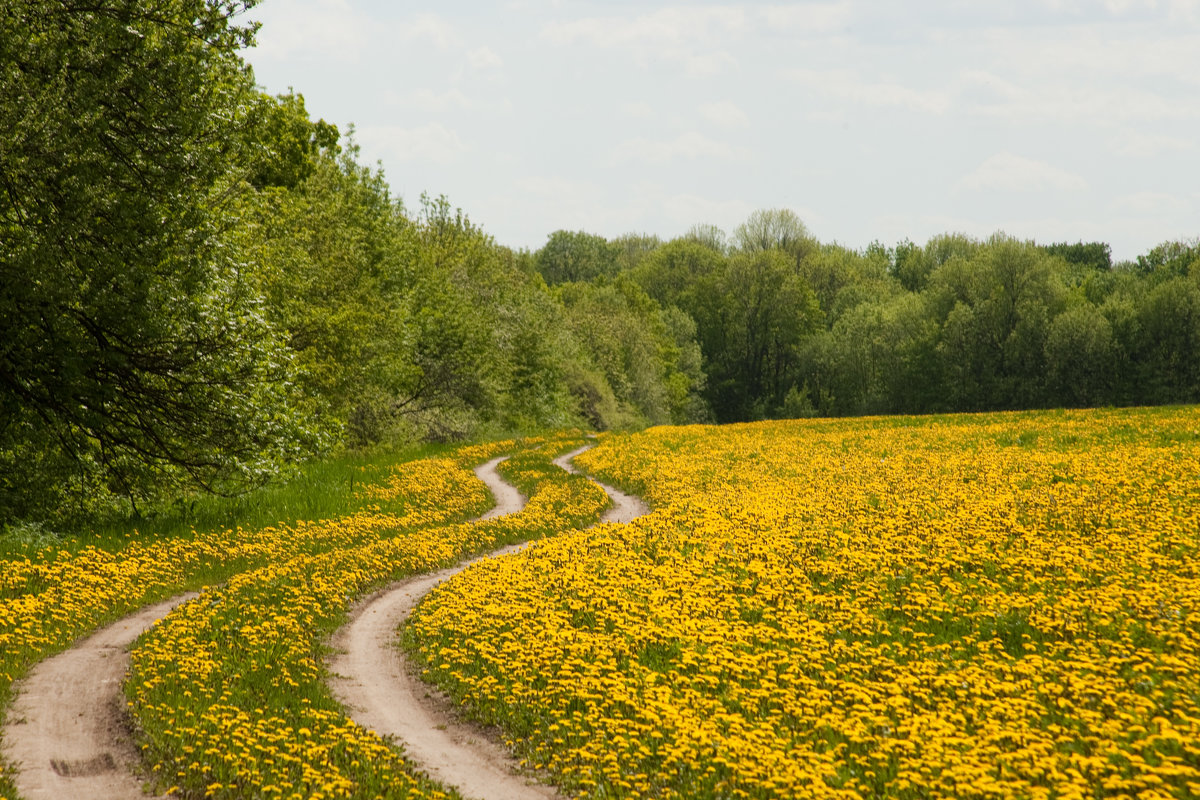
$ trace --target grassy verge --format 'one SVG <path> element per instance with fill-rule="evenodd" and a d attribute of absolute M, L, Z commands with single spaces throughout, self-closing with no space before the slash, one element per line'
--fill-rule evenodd
<path fill-rule="evenodd" d="M 405 448 L 350 452 L 306 462 L 285 479 L 241 495 L 229 497 L 201 493 L 148 509 L 143 516 L 98 520 L 86 528 L 74 530 L 52 530 L 40 524 L 20 524 L 0 529 L 0 559 L 45 561 L 90 547 L 116 551 L 132 541 L 195 538 L 196 532 L 229 529 L 253 529 L 303 520 L 316 520 L 342 516 L 378 502 L 369 502 L 362 489 L 385 481 L 398 464 L 454 454 L 455 448 L 449 445 L 416 445 Z M 379 503 L 382 510 L 392 510 L 387 503 Z"/>

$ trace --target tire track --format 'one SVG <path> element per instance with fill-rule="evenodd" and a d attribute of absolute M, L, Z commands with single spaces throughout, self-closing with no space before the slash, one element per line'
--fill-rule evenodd
<path fill-rule="evenodd" d="M 352 609 L 350 621 L 335 634 L 331 644 L 338 654 L 329 661 L 331 692 L 357 723 L 384 735 L 394 736 L 403 744 L 406 757 L 440 783 L 454 787 L 465 797 L 480 800 L 525 800 L 561 798 L 555 789 L 518 774 L 519 766 L 493 733 L 463 720 L 451 702 L 438 691 L 420 680 L 416 666 L 411 664 L 396 641 L 396 631 L 420 601 L 436 585 L 480 560 L 519 551 L 524 544 L 502 548 L 454 567 L 400 581 L 363 600 Z M 526 501 L 494 471 L 499 458 L 476 470 L 497 498 L 498 504 L 489 517 L 519 512 Z M 597 482 L 615 502 L 600 522 L 626 522 L 649 511 L 639 499 Z M 568 472 L 578 473 L 570 459 L 588 449 L 589 445 L 554 459 L 554 463 Z"/>
<path fill-rule="evenodd" d="M 61 800 L 65 798 L 88 798 L 94 800 L 119 800 L 149 798 L 135 772 L 141 761 L 132 739 L 121 686 L 130 664 L 129 646 L 136 638 L 180 604 L 198 595 L 187 593 L 148 607 L 97 631 L 64 652 L 38 663 L 19 684 L 3 730 L 3 756 L 19 768 L 13 779 L 24 800 Z"/>
<path fill-rule="evenodd" d="M 142 761 L 136 748 L 122 688 L 130 663 L 129 645 L 178 606 L 199 595 L 191 591 L 147 607 L 94 632 L 65 651 L 36 664 L 25 677 L 14 685 L 14 698 L 0 737 L 0 753 L 17 768 L 12 777 L 23 800 L 62 800 L 66 798 L 87 798 L 91 800 L 145 800 L 150 797 L 137 773 Z M 500 509 L 524 504 L 524 499 L 514 487 L 502 482 L 489 484 L 498 504 L 480 519 L 504 513 Z M 499 458 L 474 470 L 478 476 L 489 468 L 493 475 Z"/>
<path fill-rule="evenodd" d="M 62 653 L 39 662 L 14 688 L 15 698 L 7 714 L 0 742 L 3 757 L 18 768 L 12 778 L 24 800 L 57 800 L 79 797 L 94 800 L 143 800 L 149 796 L 137 772 L 141 762 L 133 738 L 121 686 L 130 665 L 129 645 L 177 606 L 199 595 L 187 592 L 145 608 L 100 629 Z M 517 775 L 515 762 L 490 734 L 458 720 L 446 699 L 430 696 L 431 689 L 413 675 L 395 642 L 395 630 L 421 598 L 437 584 L 480 559 L 519 551 L 524 545 L 506 547 L 446 570 L 411 577 L 365 599 L 352 610 L 351 622 L 337 632 L 332 644 L 346 653 L 331 660 L 330 668 L 339 675 L 330 681 L 332 691 L 360 724 L 403 739 L 408 756 L 442 782 L 459 787 L 465 796 L 498 800 L 559 797 L 551 787 L 531 783 Z M 497 473 L 502 456 L 474 469 L 496 497 L 497 505 L 479 519 L 488 519 L 522 510 L 526 499 Z M 615 502 L 602 522 L 625 522 L 648 510 L 640 500 L 599 483 Z M 411 733 L 413 722 L 398 722 L 390 717 L 398 702 L 413 710 L 400 715 L 416 717 L 416 733 Z M 591 445 L 556 458 L 553 462 L 569 472 L 578 472 L 569 461 Z M 366 675 L 356 673 L 357 666 L 345 660 L 370 652 Z"/>
<path fill-rule="evenodd" d="M 609 496 L 613 503 L 613 507 L 604 513 L 600 519 L 600 523 L 627 523 L 638 517 L 649 513 L 649 508 L 641 499 L 594 479 L 589 476 L 589 480 L 601 487 Z M 553 460 L 554 464 L 572 474 L 583 474 L 573 464 L 574 458 L 594 446 L 589 444 L 561 456 Z"/>

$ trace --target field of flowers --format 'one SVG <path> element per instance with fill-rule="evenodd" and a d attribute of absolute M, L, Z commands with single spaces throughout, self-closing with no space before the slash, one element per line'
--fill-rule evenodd
<path fill-rule="evenodd" d="M 1185 408 L 763 423 L 728 427 L 656 428 L 636 435 L 614 434 L 576 460 L 583 468 L 650 501 L 655 512 L 626 526 L 607 525 L 542 541 L 519 556 L 481 565 L 442 585 L 421 607 L 403 637 L 432 677 L 486 721 L 502 725 L 526 759 L 583 797 L 778 798 L 805 797 L 1152 798 L 1200 795 L 1200 409 Z"/>
<path fill-rule="evenodd" d="M 329 695 L 321 663 L 325 638 L 345 619 L 350 600 L 391 579 L 452 564 L 467 555 L 593 523 L 609 502 L 603 492 L 581 476 L 571 476 L 551 464 L 551 458 L 580 444 L 578 435 L 546 440 L 526 440 L 525 447 L 501 465 L 501 473 L 530 497 L 524 512 L 492 520 L 407 530 L 355 544 L 341 544 L 323 553 L 307 553 L 243 573 L 176 610 L 137 643 L 126 689 L 143 741 L 143 753 L 159 785 L 183 797 L 328 799 L 333 798 L 437 798 L 449 795 L 415 773 L 396 750 L 346 717 Z M 478 463 L 484 456 L 470 452 L 462 463 Z"/>

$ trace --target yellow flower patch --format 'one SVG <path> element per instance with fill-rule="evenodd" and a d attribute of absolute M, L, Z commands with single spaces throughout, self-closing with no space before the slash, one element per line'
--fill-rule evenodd
<path fill-rule="evenodd" d="M 88 546 L 76 553 L 64 550 L 36 559 L 0 559 L 0 682 L 5 686 L 32 663 L 110 619 L 185 585 L 196 574 L 223 573 L 264 563 L 275 563 L 301 552 L 319 552 L 364 541 L 388 531 L 411 529 L 440 524 L 487 508 L 488 493 L 471 472 L 472 461 L 446 458 L 409 462 L 394 469 L 383 486 L 363 489 L 366 501 L 389 501 L 398 509 L 388 514 L 376 505 L 334 520 L 305 521 L 253 530 L 239 528 L 197 532 L 190 539 L 134 540 L 117 551 Z M 488 446 L 499 453 L 514 446 L 511 441 Z M 468 455 L 477 457 L 477 445 Z"/>
<path fill-rule="evenodd" d="M 485 720 L 503 725 L 524 757 L 584 797 L 1189 797 L 1200 788 L 1200 411 L 1187 408 L 762 423 L 744 426 L 667 428 L 604 437 L 601 446 L 576 459 L 584 469 L 647 498 L 655 512 L 627 526 L 603 526 L 541 542 L 518 557 L 489 563 L 445 583 L 423 604 L 406 635 L 432 676 Z"/>

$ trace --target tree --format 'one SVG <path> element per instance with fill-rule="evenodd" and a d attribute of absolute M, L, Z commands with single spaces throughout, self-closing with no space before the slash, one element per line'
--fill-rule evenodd
<path fill-rule="evenodd" d="M 952 407 L 966 409 L 1033 407 L 1045 401 L 1045 339 L 1051 318 L 1063 308 L 1066 295 L 1057 271 L 1063 263 L 1032 244 L 997 233 L 968 260 L 953 255 L 930 274 L 926 294 L 937 317 L 944 320 L 941 352 L 946 375 L 953 376 L 949 393 L 955 398 Z"/>
<path fill-rule="evenodd" d="M 812 248 L 804 258 L 798 262 L 797 271 L 811 286 L 826 317 L 827 324 L 831 327 L 841 315 L 860 303 L 889 297 L 900 289 L 899 283 L 889 274 L 890 260 L 877 250 L 860 253 L 836 244 L 830 244 Z"/>
<path fill-rule="evenodd" d="M 981 246 L 978 241 L 963 234 L 943 234 L 931 238 L 923 248 L 919 247 L 907 240 L 896 246 L 892 269 L 894 275 L 908 291 L 920 291 L 924 289 L 932 271 L 953 260 L 967 260 L 973 257 Z"/>
<path fill-rule="evenodd" d="M 638 266 L 645 258 L 661 246 L 664 242 L 656 235 L 641 233 L 627 233 L 612 240 L 609 245 L 616 250 L 619 271 L 624 272 L 632 270 Z"/>
<path fill-rule="evenodd" d="M 1139 344 L 1137 350 L 1140 375 L 1140 395 L 1143 402 L 1160 403 L 1200 402 L 1200 272 L 1192 278 L 1172 277 L 1154 287 L 1145 297 L 1139 310 Z"/>
<path fill-rule="evenodd" d="M 318 155 L 323 151 L 333 154 L 340 152 L 338 129 L 322 120 L 314 122 L 308 117 L 303 96 L 290 91 L 273 98 L 264 94 L 259 95 L 249 109 L 246 137 L 248 147 L 244 158 L 248 172 L 246 179 L 255 188 L 262 189 L 270 186 L 288 188 L 296 188 L 313 173 Z"/>
<path fill-rule="evenodd" d="M 615 276 L 620 269 L 621 249 L 607 242 L 603 237 L 580 231 L 574 232 L 559 230 L 550 235 L 546 244 L 535 254 L 535 263 L 538 271 L 549 285 L 578 281 L 591 281 L 602 276 Z"/>
<path fill-rule="evenodd" d="M 1079 407 L 1105 402 L 1110 399 L 1113 386 L 1113 361 L 1114 345 L 1111 325 L 1101 312 L 1090 304 L 1085 303 L 1062 312 L 1053 319 L 1045 340 L 1045 348 L 1049 387 L 1053 401 L 1066 406 Z"/>
<path fill-rule="evenodd" d="M 770 209 L 754 211 L 747 220 L 736 228 L 734 234 L 734 243 L 739 250 L 751 253 L 777 249 L 786 252 L 799 260 L 816 242 L 800 219 L 793 211 L 786 209 Z"/>
<path fill-rule="evenodd" d="M 699 244 L 721 255 L 726 255 L 729 249 L 725 232 L 718 226 L 706 223 L 693 225 L 681 239 Z"/>
<path fill-rule="evenodd" d="M 1092 270 L 1107 271 L 1112 269 L 1111 248 L 1106 242 L 1093 242 L 1085 243 L 1081 241 L 1074 244 L 1064 242 L 1047 245 L 1043 248 L 1048 254 L 1060 256 L 1069 264 L 1080 266 Z"/>
<path fill-rule="evenodd" d="M 247 110 L 256 97 L 250 73 L 236 53 L 253 35 L 231 19 L 245 5 L 221 0 L 10 0 L 0 14 L 0 272 L 0 502 L 0 516 L 38 512 L 63 498 L 40 493 L 34 502 L 24 490 L 34 484 L 118 492 L 136 503 L 160 486 L 189 482 L 224 492 L 263 478 L 279 459 L 311 443 L 293 411 L 286 354 L 263 316 L 242 261 L 224 234 L 224 212 L 240 187 L 235 173 Z"/>
<path fill-rule="evenodd" d="M 349 443 L 361 445 L 381 440 L 391 427 L 389 407 L 397 392 L 412 380 L 412 339 L 404 309 L 411 280 L 408 266 L 417 247 L 415 226 L 403 215 L 400 205 L 392 201 L 382 175 L 357 165 L 353 146 L 339 156 L 328 148 L 312 157 L 308 176 L 295 186 L 271 186 L 243 196 L 236 230 L 264 300 L 267 319 L 285 337 L 298 371 L 297 381 L 319 411 L 315 418 L 333 435 L 348 434 Z"/>
<path fill-rule="evenodd" d="M 725 259 L 720 253 L 687 238 L 675 240 L 657 249 L 641 261 L 631 274 L 634 280 L 652 297 L 664 306 L 678 306 L 688 311 L 694 307 L 694 297 L 697 291 L 703 291 L 705 280 L 722 269 Z"/>
<path fill-rule="evenodd" d="M 719 422 L 760 418 L 774 412 L 783 402 L 788 389 L 797 381 L 797 349 L 803 337 L 820 327 L 822 316 L 815 295 L 804 279 L 797 275 L 790 256 L 779 250 L 738 253 L 730 259 L 715 284 L 716 291 L 712 295 L 716 309 L 698 308 L 698 320 L 708 365 L 710 403 Z"/>
<path fill-rule="evenodd" d="M 623 277 L 604 285 L 572 283 L 555 290 L 565 309 L 566 320 L 584 351 L 586 365 L 602 375 L 615 401 L 615 409 L 596 421 L 606 427 L 636 423 L 692 422 L 705 416 L 704 407 L 697 394 L 704 384 L 693 322 L 676 308 L 667 313 L 635 283 Z M 592 418 L 597 409 L 593 407 L 586 413 Z M 585 394 L 579 398 L 587 405 L 589 397 Z M 593 381 L 575 388 L 588 388 Z"/>

